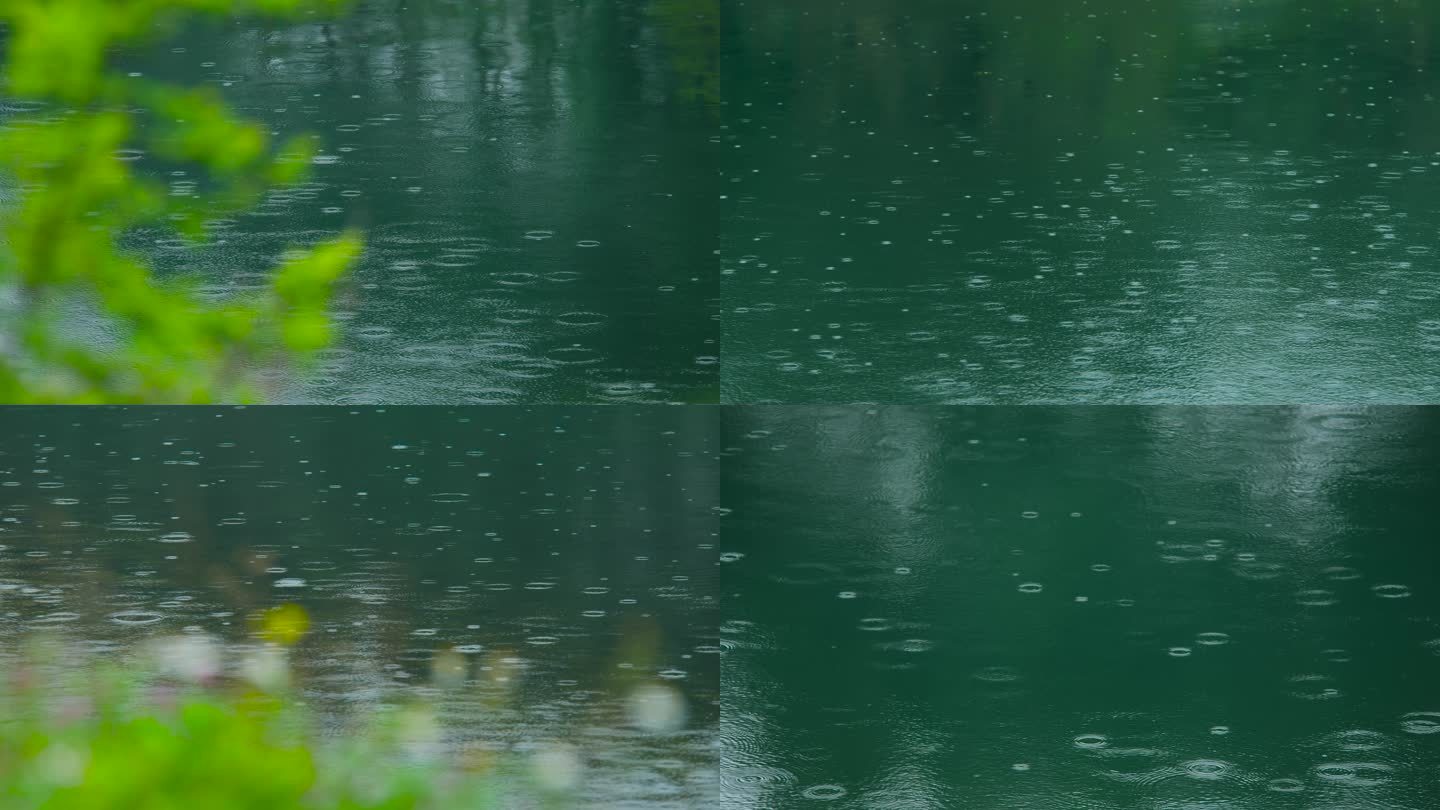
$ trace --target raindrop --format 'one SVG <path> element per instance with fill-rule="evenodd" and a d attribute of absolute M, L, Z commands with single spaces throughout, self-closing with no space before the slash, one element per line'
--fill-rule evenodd
<path fill-rule="evenodd" d="M 1420 735 L 1424 735 L 1440 733 L 1440 712 L 1423 711 L 1425 712 L 1412 712 L 1404 715 L 1401 721 L 1401 729 L 1407 733 Z"/>
<path fill-rule="evenodd" d="M 114 623 L 126 625 L 141 625 L 152 624 L 160 621 L 164 618 L 163 614 L 144 611 L 121 611 L 109 615 L 108 619 Z"/>
<path fill-rule="evenodd" d="M 805 789 L 801 794 L 804 798 L 825 801 L 832 801 L 843 797 L 847 793 L 846 789 L 839 785 L 831 784 L 822 784 L 813 786 Z"/>

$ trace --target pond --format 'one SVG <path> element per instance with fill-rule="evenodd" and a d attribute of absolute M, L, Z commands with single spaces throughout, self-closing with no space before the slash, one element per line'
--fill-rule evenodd
<path fill-rule="evenodd" d="M 122 55 L 123 69 L 147 78 L 217 89 L 243 116 L 261 121 L 281 136 L 310 133 L 318 137 L 312 177 L 303 187 L 273 192 L 251 213 L 212 224 L 207 245 L 188 245 L 159 230 L 131 235 L 165 272 L 197 272 L 214 298 L 256 289 L 288 245 L 313 243 L 353 225 L 364 229 L 369 247 L 335 305 L 343 335 L 313 375 L 277 385 L 275 402 L 423 404 L 566 402 L 710 402 L 718 397 L 716 174 L 710 153 L 715 111 L 686 60 L 710 42 L 686 16 L 684 0 L 574 4 L 521 0 L 490 3 L 357 1 L 339 18 L 289 23 L 198 24 Z M 173 194 L 195 193 L 195 177 L 157 165 Z"/>
<path fill-rule="evenodd" d="M 726 599 L 722 625 L 724 703 L 723 807 L 758 807 L 973 808 L 1096 810 L 1131 807 L 1255 810 L 1366 808 L 1402 810 L 1434 806 L 1440 748 L 1440 601 L 1433 513 L 1440 472 L 1440 411 L 1433 409 L 1209 408 L 818 408 L 744 409 L 727 419 L 722 528 Z"/>
<path fill-rule="evenodd" d="M 130 658 L 154 637 L 204 634 L 220 638 L 235 655 L 256 644 L 249 619 L 266 608 L 291 602 L 307 609 L 313 628 L 296 650 L 297 682 L 331 734 L 340 734 L 356 720 L 421 696 L 435 705 L 447 747 L 523 757 L 550 744 L 574 746 L 585 765 L 581 804 L 701 807 L 716 794 L 719 703 L 716 476 L 712 458 L 719 425 L 704 410 L 495 406 L 481 409 L 210 408 L 0 409 L 0 665 L 12 663 L 22 643 L 47 633 L 61 644 L 66 668 Z M 635 722 L 634 697 L 666 693 L 664 722 Z M 459 654 L 459 678 L 431 677 L 437 659 L 454 668 Z"/>
<path fill-rule="evenodd" d="M 724 30 L 724 399 L 731 402 L 1072 403 L 1431 403 L 1440 397 L 1440 270 L 1437 263 L 1440 181 L 1440 5 L 1432 3 L 1282 0 L 1230 3 L 1207 0 L 940 0 L 737 2 Z"/>

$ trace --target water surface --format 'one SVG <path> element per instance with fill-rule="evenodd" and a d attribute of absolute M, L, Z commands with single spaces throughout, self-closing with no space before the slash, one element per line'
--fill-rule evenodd
<path fill-rule="evenodd" d="M 1440 6 L 1425 2 L 1138 0 L 937 0 L 736 2 L 730 4 L 723 37 L 725 248 L 723 279 L 725 400 L 736 402 L 1064 403 L 1429 403 L 1440 400 L 1440 268 L 1437 264 L 1440 182 Z"/>
<path fill-rule="evenodd" d="M 423 404 L 519 402 L 707 402 L 717 398 L 718 370 L 716 181 L 710 142 L 714 130 L 706 5 L 679 0 L 560 3 L 544 0 L 470 2 L 357 0 L 342 18 L 323 22 L 198 25 L 124 55 L 123 66 L 149 78 L 215 88 L 245 116 L 262 121 L 279 134 L 314 133 L 319 151 L 308 185 L 272 194 L 253 212 L 214 224 L 209 245 L 189 248 L 164 232 L 137 234 L 133 244 L 152 253 L 167 271 L 198 271 L 216 298 L 255 287 L 289 244 L 309 244 L 352 224 L 366 230 L 369 248 L 336 304 L 343 336 L 310 380 L 278 382 L 272 399 L 280 402 Z M 175 195 L 195 193 L 195 179 L 181 170 L 164 178 Z"/>
<path fill-rule="evenodd" d="M 715 796 L 719 686 L 717 632 L 715 422 L 704 409 L 544 408 L 495 407 L 471 409 L 213 408 L 0 408 L 0 657 L 13 660 L 21 643 L 42 633 L 57 634 L 71 666 L 130 659 L 156 636 L 208 634 L 226 643 L 230 668 L 256 643 L 248 618 L 268 607 L 291 601 L 308 609 L 314 627 L 295 652 L 299 684 L 332 733 L 417 696 L 436 704 L 446 750 L 475 749 L 521 758 L 554 745 L 574 746 L 586 766 L 578 806 L 707 807 Z M 636 723 L 635 697 L 666 689 L 682 711 L 657 729 Z M 431 673 L 438 659 L 447 669 L 444 680 Z"/>
<path fill-rule="evenodd" d="M 1440 484 L 1440 412 L 1433 409 L 1175 408 L 743 409 L 726 422 L 723 529 L 724 807 L 974 808 L 1026 810 L 1342 810 L 1424 810 L 1440 803 L 1440 550 L 1433 541 L 1434 497 Z"/>

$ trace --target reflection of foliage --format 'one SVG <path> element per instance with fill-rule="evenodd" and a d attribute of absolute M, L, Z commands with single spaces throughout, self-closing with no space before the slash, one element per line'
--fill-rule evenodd
<path fill-rule="evenodd" d="M 684 99 L 714 104 L 719 102 L 719 80 L 718 61 L 719 55 L 718 0 L 653 0 L 652 11 L 660 24 L 662 36 L 671 54 L 672 65 L 680 85 L 676 94 Z"/>
<path fill-rule="evenodd" d="M 104 59 L 113 47 L 145 37 L 157 23 L 188 12 L 239 12 L 290 13 L 336 6 L 341 0 L 146 0 L 122 3 L 105 0 L 8 0 L 0 5 L 0 19 L 9 29 L 6 94 L 66 109 L 12 122 L 0 134 L 0 153 L 21 189 L 20 201 L 5 217 L 7 245 L 0 260 L 0 398 L 10 402 L 199 402 L 255 399 L 255 385 L 241 372 L 300 360 L 329 343 L 330 324 L 326 309 L 331 287 L 359 251 L 359 237 L 351 233 L 307 251 L 293 251 L 259 296 L 214 304 L 185 280 L 159 280 L 141 258 L 122 251 L 116 240 L 136 226 L 165 221 L 187 240 L 203 239 L 208 222 L 245 208 L 269 186 L 298 182 L 309 163 L 304 145 L 297 141 L 275 149 L 261 126 L 235 118 L 216 94 L 167 86 L 105 71 Z M 208 198 L 199 197 L 192 183 L 165 186 L 143 179 L 130 169 L 133 159 L 144 155 L 202 173 L 212 188 Z M 100 346 L 65 333 L 77 308 L 96 308 L 114 333 Z M 141 128 L 134 108 L 150 110 Z"/>
<path fill-rule="evenodd" d="M 913 0 L 904 4 L 881 0 L 794 0 L 757 6 L 734 31 L 735 47 L 727 46 L 727 76 L 761 76 L 792 93 L 784 105 L 802 128 L 836 107 L 894 119 L 917 112 L 962 121 L 967 128 L 992 125 L 1051 146 L 1058 134 L 1100 135 L 1104 144 L 1156 129 L 1158 122 L 1184 118 L 1220 131 L 1248 122 L 1279 143 L 1314 137 L 1322 128 L 1367 127 L 1367 139 L 1388 128 L 1347 115 L 1326 118 L 1328 112 L 1384 113 L 1386 105 L 1366 107 L 1372 86 L 1393 83 L 1395 96 L 1410 99 L 1402 108 L 1410 132 L 1434 132 L 1429 74 L 1423 71 L 1440 18 L 1440 4 L 1405 0 L 1390 14 L 1358 14 L 1347 4 L 1316 4 L 1291 0 L 1260 0 L 1250 3 L 1153 3 L 1146 0 L 1109 0 L 1098 8 L 1043 0 Z M 755 91 L 738 82 L 726 92 L 735 100 Z M 1064 116 L 1063 133 L 1056 133 L 1055 120 Z M 973 121 L 960 114 L 979 112 Z"/>

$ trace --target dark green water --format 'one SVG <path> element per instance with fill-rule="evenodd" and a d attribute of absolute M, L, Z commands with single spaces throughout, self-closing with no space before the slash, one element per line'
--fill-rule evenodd
<path fill-rule="evenodd" d="M 1230 408 L 816 409 L 741 409 L 726 421 L 723 538 L 724 806 L 735 808 L 843 807 L 1062 810 L 1342 810 L 1426 810 L 1440 803 L 1440 552 L 1434 540 L 1434 497 L 1440 489 L 1440 411 L 1425 409 Z"/>
<path fill-rule="evenodd" d="M 370 247 L 337 306 L 345 334 L 312 380 L 283 384 L 273 398 L 280 402 L 421 404 L 516 402 L 707 402 L 718 397 L 717 232 L 714 109 L 702 96 L 704 59 L 714 48 L 686 0 L 560 3 L 543 0 L 468 2 L 360 0 L 339 20 L 277 27 L 251 23 L 197 28 L 126 57 L 127 65 L 155 79 L 217 87 L 239 111 L 284 133 L 314 132 L 321 146 L 311 183 L 297 191 L 273 194 L 259 210 L 214 228 L 214 244 L 188 249 L 167 234 L 139 234 L 136 246 L 154 248 L 163 267 L 204 272 L 216 297 L 254 287 L 290 243 L 310 243 L 352 224 L 366 229 Z M 192 193 L 190 176 L 172 178 L 175 193 Z"/>
<path fill-rule="evenodd" d="M 724 205 L 724 398 L 732 402 L 1096 403 L 1430 403 L 1440 397 L 1440 278 L 1435 243 L 1440 221 L 1440 5 L 1416 0 L 1259 0 L 1243 3 L 1202 0 L 908 0 L 788 0 L 776 3 L 735 0 L 727 5 L 722 47 Z"/>
<path fill-rule="evenodd" d="M 228 668 L 255 645 L 246 617 L 281 602 L 297 602 L 311 613 L 313 630 L 295 651 L 300 685 L 337 734 L 350 721 L 419 695 L 435 703 L 447 748 L 478 748 L 520 758 L 552 744 L 574 745 L 586 768 L 578 806 L 707 807 L 716 796 L 719 696 L 715 445 L 719 426 L 706 409 L 548 408 L 489 407 L 480 409 L 408 408 L 116 409 L 0 408 L 0 657 L 13 660 L 21 643 L 47 631 L 60 637 L 71 667 L 135 655 L 155 636 L 210 634 L 226 644 Z M 634 723 L 634 697 L 668 689 L 680 711 L 659 732 Z M 441 688 L 430 675 L 437 652 L 453 648 L 463 655 L 462 682 Z"/>

